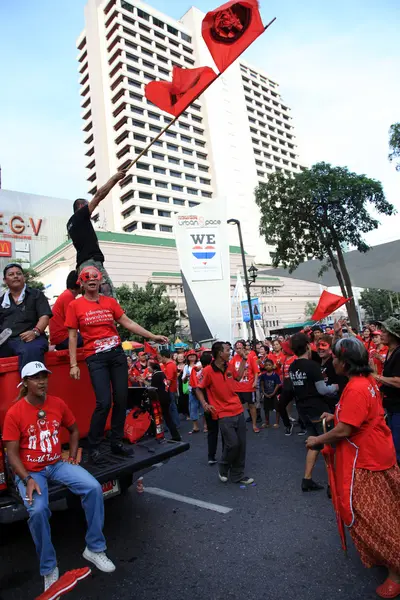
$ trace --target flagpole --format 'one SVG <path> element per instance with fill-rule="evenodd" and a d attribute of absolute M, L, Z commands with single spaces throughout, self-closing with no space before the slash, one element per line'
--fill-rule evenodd
<path fill-rule="evenodd" d="M 146 154 L 153 145 L 171 126 L 175 124 L 181 115 L 183 110 L 179 115 L 175 116 L 172 121 L 167 124 L 149 143 L 129 164 L 129 165 L 121 170 L 127 173 L 136 163 L 140 158 Z M 210 82 L 205 89 L 204 89 L 192 100 L 191 104 L 197 100 L 208 88 L 213 83 L 218 80 L 220 76 L 225 72 L 219 72 L 215 79 Z M 264 28 L 263 33 L 273 24 L 276 19 L 275 16 Z M 235 60 L 240 57 L 243 52 L 248 48 L 246 47 L 238 56 Z M 189 105 L 185 109 L 189 107 Z"/>

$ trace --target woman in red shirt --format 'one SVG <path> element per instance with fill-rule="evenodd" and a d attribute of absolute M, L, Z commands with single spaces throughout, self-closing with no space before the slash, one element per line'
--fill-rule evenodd
<path fill-rule="evenodd" d="M 329 444 L 336 443 L 336 477 L 341 517 L 350 531 L 351 536 L 365 566 L 383 565 L 388 568 L 389 575 L 386 581 L 376 589 L 378 595 L 383 598 L 394 598 L 400 594 L 400 471 L 397 465 L 395 450 L 390 430 L 385 422 L 381 396 L 368 364 L 368 354 L 362 343 L 353 337 L 338 341 L 335 347 L 334 366 L 337 374 L 347 376 L 349 380 L 336 407 L 335 415 L 324 414 L 328 421 L 334 421 L 335 427 L 329 432 L 321 436 L 307 438 L 307 447 L 311 449 L 318 444 Z"/>
<path fill-rule="evenodd" d="M 122 442 L 126 411 L 128 383 L 128 374 L 127 361 L 115 323 L 119 323 L 132 333 L 165 344 L 169 339 L 152 334 L 127 317 L 120 305 L 114 298 L 102 295 L 99 291 L 103 274 L 95 267 L 85 267 L 78 276 L 84 295 L 70 303 L 65 323 L 69 330 L 70 375 L 74 379 L 80 379 L 80 370 L 77 363 L 76 353 L 77 343 L 77 329 L 81 332 L 86 360 L 96 397 L 96 407 L 93 414 L 88 437 L 90 458 L 93 463 L 99 462 L 101 458 L 99 447 L 103 439 L 105 426 L 111 406 L 111 386 L 113 393 L 113 405 L 111 425 L 111 449 L 113 453 L 128 456 L 132 454 L 132 450 L 124 446 Z"/>

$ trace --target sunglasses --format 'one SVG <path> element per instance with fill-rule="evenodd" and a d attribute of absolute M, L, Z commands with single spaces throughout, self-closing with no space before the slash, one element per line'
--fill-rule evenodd
<path fill-rule="evenodd" d="M 101 276 L 100 273 L 94 272 L 82 272 L 80 276 L 81 280 L 87 281 L 92 280 L 99 280 Z"/>

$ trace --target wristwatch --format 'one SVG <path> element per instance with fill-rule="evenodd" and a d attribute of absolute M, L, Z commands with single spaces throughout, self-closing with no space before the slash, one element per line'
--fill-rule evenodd
<path fill-rule="evenodd" d="M 27 476 L 27 477 L 22 480 L 25 486 L 26 487 L 28 483 L 29 480 L 34 478 L 30 475 Z"/>
<path fill-rule="evenodd" d="M 36 337 L 40 337 L 41 333 L 39 329 L 36 326 L 35 328 L 34 326 L 33 331 Z"/>

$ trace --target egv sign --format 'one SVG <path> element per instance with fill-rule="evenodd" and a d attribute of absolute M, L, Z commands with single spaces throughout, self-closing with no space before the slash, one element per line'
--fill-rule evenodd
<path fill-rule="evenodd" d="M 42 218 L 35 219 L 32 217 L 23 217 L 19 215 L 13 215 L 10 217 L 5 218 L 4 214 L 0 213 L 0 233 L 6 234 L 9 233 L 16 235 L 32 235 L 36 237 L 39 236 L 40 231 L 42 223 Z"/>

